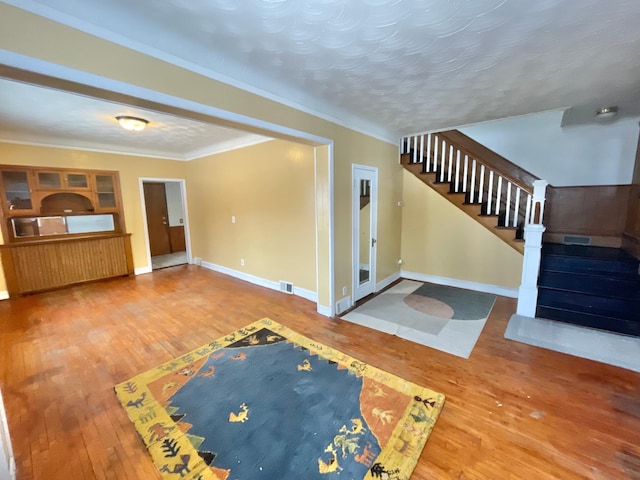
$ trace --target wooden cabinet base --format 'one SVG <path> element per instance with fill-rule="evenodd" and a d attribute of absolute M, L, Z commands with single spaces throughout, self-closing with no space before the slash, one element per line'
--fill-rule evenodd
<path fill-rule="evenodd" d="M 74 284 L 121 276 L 134 275 L 130 238 L 130 234 L 108 234 L 108 235 L 80 237 L 66 239 L 44 240 L 5 245 L 0 246 L 2 261 L 9 295 L 13 296 L 47 290 L 55 289 Z"/>

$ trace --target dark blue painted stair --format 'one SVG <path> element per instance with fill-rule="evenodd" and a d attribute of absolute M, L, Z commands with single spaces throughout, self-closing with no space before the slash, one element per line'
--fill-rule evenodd
<path fill-rule="evenodd" d="M 540 272 L 538 283 L 539 291 L 536 316 L 640 337 L 640 277 L 638 273 L 639 261 L 622 250 L 612 248 L 553 244 L 547 243 L 543 245 Z"/>

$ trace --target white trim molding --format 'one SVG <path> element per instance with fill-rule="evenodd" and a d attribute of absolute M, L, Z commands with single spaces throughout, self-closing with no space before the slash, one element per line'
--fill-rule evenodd
<path fill-rule="evenodd" d="M 393 283 L 401 278 L 401 273 L 402 272 L 398 271 L 378 282 L 376 284 L 376 292 L 378 292 L 386 288 Z"/>
<path fill-rule="evenodd" d="M 147 265 L 149 266 L 142 267 L 138 267 L 134 269 L 134 273 L 136 276 L 139 275 L 145 274 L 152 273 L 152 269 L 151 265 Z"/>
<path fill-rule="evenodd" d="M 201 266 L 207 269 L 228 275 L 253 284 L 274 290 L 281 291 L 280 286 L 280 282 L 270 280 L 226 267 L 202 260 Z M 294 286 L 293 289 L 293 294 L 313 302 L 317 303 L 317 293 L 309 290 Z"/>
<path fill-rule="evenodd" d="M 444 277 L 430 275 L 402 270 L 400 273 L 401 277 L 406 279 L 432 283 L 440 285 L 455 287 L 512 298 L 518 298 L 518 289 L 514 288 L 509 288 L 500 286 Z"/>
<path fill-rule="evenodd" d="M 330 307 L 323 306 L 318 304 L 317 308 L 317 312 L 323 316 L 331 318 L 333 316 Z"/>
<path fill-rule="evenodd" d="M 5 291 L 0 291 L 0 300 L 6 300 L 10 298 L 9 294 L 7 290 L 3 290 Z"/>

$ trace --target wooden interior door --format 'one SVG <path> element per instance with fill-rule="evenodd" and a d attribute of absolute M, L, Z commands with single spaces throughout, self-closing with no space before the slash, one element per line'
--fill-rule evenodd
<path fill-rule="evenodd" d="M 143 185 L 146 210 L 147 224 L 151 256 L 161 255 L 171 253 L 171 248 L 165 187 L 164 183 L 152 182 L 144 182 Z"/>

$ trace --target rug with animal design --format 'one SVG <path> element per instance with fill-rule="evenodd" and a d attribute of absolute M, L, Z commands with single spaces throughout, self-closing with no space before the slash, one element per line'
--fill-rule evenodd
<path fill-rule="evenodd" d="M 233 333 L 120 384 L 115 387 L 116 393 L 164 479 L 206 480 L 303 479 L 373 479 L 408 480 L 444 404 L 444 396 L 361 362 L 330 347 L 313 341 L 265 317 Z"/>

